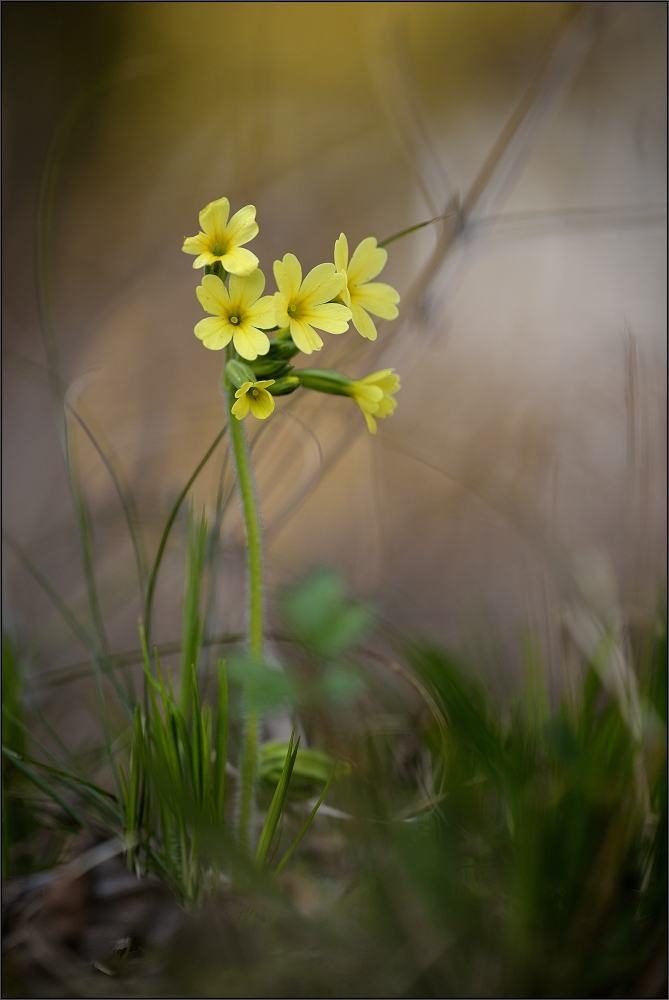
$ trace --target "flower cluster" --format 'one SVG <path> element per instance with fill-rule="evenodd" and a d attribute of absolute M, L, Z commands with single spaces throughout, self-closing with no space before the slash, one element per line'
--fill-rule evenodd
<path fill-rule="evenodd" d="M 362 240 L 350 258 L 347 238 L 342 232 L 334 247 L 334 261 L 317 265 L 304 276 L 298 259 L 290 252 L 273 264 L 277 292 L 264 296 L 265 278 L 257 257 L 243 246 L 258 234 L 255 206 L 246 206 L 230 217 L 229 199 L 223 197 L 204 208 L 199 217 L 201 230 L 197 236 L 186 238 L 182 250 L 196 256 L 193 266 L 206 268 L 196 295 L 208 316 L 196 324 L 194 333 L 210 351 L 228 348 L 227 380 L 236 390 L 232 413 L 241 421 L 250 411 L 257 419 L 265 419 L 274 411 L 274 396 L 289 394 L 301 387 L 353 398 L 361 409 L 371 433 L 376 433 L 376 420 L 390 416 L 397 405 L 393 395 L 399 388 L 399 378 L 390 368 L 356 381 L 340 373 L 319 369 L 293 369 L 290 360 L 299 352 L 310 355 L 324 346 L 318 331 L 335 335 L 346 333 L 351 322 L 361 336 L 374 342 L 378 335 L 372 316 L 387 319 L 397 318 L 399 295 L 390 285 L 374 281 L 386 264 L 387 253 L 372 236 Z"/>

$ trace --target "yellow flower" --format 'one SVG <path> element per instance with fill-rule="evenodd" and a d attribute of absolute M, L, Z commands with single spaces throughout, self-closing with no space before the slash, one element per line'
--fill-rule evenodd
<path fill-rule="evenodd" d="M 213 264 L 219 260 L 226 272 L 248 277 L 258 266 L 258 258 L 242 246 L 257 235 L 259 230 L 255 218 L 256 208 L 251 205 L 243 207 L 228 221 L 230 207 L 228 199 L 224 197 L 207 205 L 199 214 L 199 221 L 202 230 L 197 236 L 186 238 L 182 249 L 185 253 L 198 255 L 193 265 L 194 268 Z"/>
<path fill-rule="evenodd" d="M 256 269 L 249 277 L 230 275 L 228 290 L 220 278 L 212 274 L 205 275 L 196 291 L 199 300 L 205 311 L 213 315 L 197 323 L 194 330 L 196 336 L 203 341 L 205 347 L 212 350 L 221 350 L 233 340 L 235 349 L 244 359 L 252 361 L 269 351 L 270 345 L 267 335 L 261 331 L 275 326 L 274 297 L 270 295 L 260 297 L 265 285 L 265 278 L 261 270 Z"/>
<path fill-rule="evenodd" d="M 392 368 L 374 373 L 360 380 L 352 382 L 348 390 L 362 411 L 370 433 L 375 434 L 377 430 L 376 419 L 383 419 L 392 414 L 396 406 L 396 400 L 391 396 L 400 389 L 400 380 Z"/>
<path fill-rule="evenodd" d="M 246 381 L 235 393 L 237 400 L 232 407 L 232 412 L 238 420 L 242 420 L 248 415 L 249 411 L 258 419 L 265 419 L 273 412 L 275 405 L 272 395 L 267 391 L 266 387 L 274 384 L 275 380 L 265 380 L 254 382 Z"/>
<path fill-rule="evenodd" d="M 377 339 L 376 327 L 369 313 L 384 319 L 395 319 L 398 315 L 397 304 L 401 297 L 391 285 L 371 281 L 383 268 L 387 260 L 387 251 L 379 247 L 375 238 L 369 237 L 363 240 L 354 252 L 349 264 L 348 241 L 343 232 L 335 243 L 334 256 L 336 271 L 345 275 L 346 285 L 341 294 L 341 298 L 351 310 L 353 324 L 362 336 L 372 341 Z"/>
<path fill-rule="evenodd" d="M 313 327 L 334 334 L 346 332 L 352 314 L 346 306 L 330 301 L 340 294 L 345 284 L 345 277 L 336 273 L 334 264 L 324 263 L 313 268 L 302 281 L 302 268 L 296 257 L 288 252 L 282 260 L 274 262 L 274 273 L 278 289 L 275 295 L 277 325 L 282 328 L 289 327 L 292 338 L 298 349 L 307 355 L 322 348 L 323 342 Z"/>

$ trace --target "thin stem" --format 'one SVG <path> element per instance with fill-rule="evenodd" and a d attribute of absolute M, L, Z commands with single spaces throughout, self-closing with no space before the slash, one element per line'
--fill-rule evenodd
<path fill-rule="evenodd" d="M 154 594 L 160 567 L 170 533 L 182 503 L 199 474 L 202 470 L 225 434 L 227 427 L 223 427 L 182 490 L 172 508 L 163 532 L 148 584 L 146 603 L 144 613 L 144 624 L 148 645 L 151 638 L 151 629 Z"/>
<path fill-rule="evenodd" d="M 262 540 L 260 518 L 251 469 L 247 438 L 243 423 L 230 414 L 228 420 L 230 436 L 232 441 L 236 475 L 247 535 L 248 564 L 249 636 L 249 653 L 254 658 L 261 658 L 263 654 L 263 573 Z M 226 391 L 229 412 L 235 400 L 234 393 Z"/>
<path fill-rule="evenodd" d="M 263 655 L 263 561 L 260 517 L 251 469 L 248 442 L 243 424 L 232 415 L 232 406 L 235 402 L 234 391 L 225 381 L 224 392 L 228 413 L 228 425 L 235 465 L 236 476 L 247 534 L 249 619 L 248 624 L 248 652 L 253 659 L 260 660 Z M 259 717 L 257 712 L 252 712 L 247 715 L 240 771 L 240 784 L 238 826 L 238 844 L 247 855 L 251 850 L 251 831 L 257 768 Z"/>

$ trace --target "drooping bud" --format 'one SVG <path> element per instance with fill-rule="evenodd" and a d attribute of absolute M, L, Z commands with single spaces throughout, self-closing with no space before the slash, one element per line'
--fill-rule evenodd
<path fill-rule="evenodd" d="M 325 393 L 346 396 L 351 396 L 350 386 L 354 383 L 351 378 L 341 373 L 323 369 L 297 369 L 296 374 L 301 384 L 307 388 Z"/>

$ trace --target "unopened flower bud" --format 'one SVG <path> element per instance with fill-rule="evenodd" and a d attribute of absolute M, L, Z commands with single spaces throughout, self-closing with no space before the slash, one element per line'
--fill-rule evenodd
<path fill-rule="evenodd" d="M 248 364 L 236 359 L 232 359 L 227 362 L 225 368 L 225 373 L 230 382 L 238 389 L 247 382 L 255 383 L 256 379 L 256 375 L 253 370 Z"/>
<path fill-rule="evenodd" d="M 275 381 L 273 385 L 268 387 L 268 391 L 274 396 L 290 394 L 300 387 L 300 379 L 293 375 L 289 375 Z"/>

